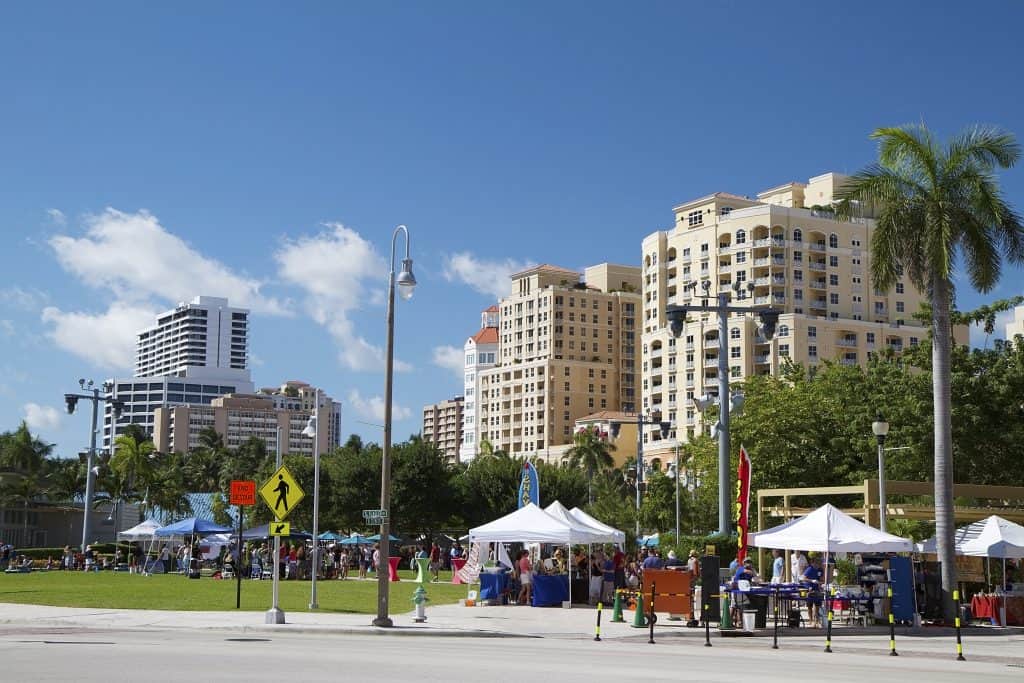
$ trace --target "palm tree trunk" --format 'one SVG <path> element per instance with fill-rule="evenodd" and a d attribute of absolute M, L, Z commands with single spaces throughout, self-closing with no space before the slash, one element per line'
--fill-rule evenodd
<path fill-rule="evenodd" d="M 934 422 L 934 492 L 936 524 L 937 555 L 940 562 L 943 612 L 946 623 L 953 623 L 956 612 L 951 593 L 957 586 L 954 539 L 955 521 L 953 506 L 953 467 L 951 409 L 951 368 L 950 282 L 945 278 L 937 275 L 933 277 L 932 309 L 933 341 L 932 345 Z"/>

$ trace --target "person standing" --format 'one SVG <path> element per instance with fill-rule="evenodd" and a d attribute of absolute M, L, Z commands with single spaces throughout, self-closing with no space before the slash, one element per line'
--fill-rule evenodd
<path fill-rule="evenodd" d="M 170 549 L 168 544 L 164 544 L 161 550 L 160 558 L 164 568 L 164 573 L 167 574 L 171 573 L 172 569 L 172 566 L 170 554 Z"/>
<path fill-rule="evenodd" d="M 782 551 L 778 549 L 772 550 L 773 556 L 771 584 L 779 584 L 783 582 L 784 576 L 784 560 L 782 556 Z"/>
<path fill-rule="evenodd" d="M 808 561 L 806 555 L 801 551 L 797 550 L 793 554 L 790 561 L 791 567 L 791 580 L 795 582 L 800 582 L 808 565 Z"/>
<path fill-rule="evenodd" d="M 436 582 L 439 581 L 439 575 L 441 556 L 441 551 L 439 546 L 435 541 L 431 548 L 429 558 L 430 559 L 429 568 L 432 575 L 432 582 Z"/>
<path fill-rule="evenodd" d="M 531 564 L 528 551 L 522 549 L 518 560 L 519 578 L 521 585 L 520 592 L 516 602 L 521 605 L 530 605 L 532 600 L 532 564 Z"/>

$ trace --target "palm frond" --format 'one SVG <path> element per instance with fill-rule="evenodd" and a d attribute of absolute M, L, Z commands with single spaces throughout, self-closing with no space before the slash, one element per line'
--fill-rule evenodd
<path fill-rule="evenodd" d="M 1020 159 L 1021 147 L 1014 135 L 995 126 L 974 126 L 960 133 L 951 140 L 948 146 L 945 168 L 952 173 L 968 164 L 978 164 L 987 170 L 995 167 L 1010 168 Z"/>
<path fill-rule="evenodd" d="M 930 185 L 935 186 L 938 179 L 937 162 L 941 153 L 936 145 L 932 135 L 923 124 L 909 124 L 896 127 L 883 127 L 875 130 L 869 137 L 879 140 L 879 161 L 882 166 L 898 172 L 905 177 L 914 177 L 919 181 L 927 179 Z"/>

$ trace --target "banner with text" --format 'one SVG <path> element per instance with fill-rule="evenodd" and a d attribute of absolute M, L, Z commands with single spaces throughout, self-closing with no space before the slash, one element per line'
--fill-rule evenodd
<path fill-rule="evenodd" d="M 528 461 L 524 461 L 521 482 L 518 493 L 518 503 L 517 508 L 521 508 L 530 503 L 539 506 L 539 483 L 537 471 L 534 465 Z"/>
<path fill-rule="evenodd" d="M 472 543 L 469 548 L 467 561 L 457 573 L 460 580 L 466 584 L 470 584 L 478 582 L 481 569 L 481 543 Z"/>
<path fill-rule="evenodd" d="M 751 462 L 744 446 L 740 446 L 737 476 L 737 493 L 736 504 L 738 539 L 737 561 L 742 563 L 747 553 L 747 537 L 749 525 L 749 511 L 751 476 Z"/>

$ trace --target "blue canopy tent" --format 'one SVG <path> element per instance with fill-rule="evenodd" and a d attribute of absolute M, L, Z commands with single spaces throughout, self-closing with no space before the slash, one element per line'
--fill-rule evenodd
<path fill-rule="evenodd" d="M 343 540 L 339 541 L 339 545 L 361 545 L 368 544 L 374 542 L 369 538 L 356 534 L 350 537 L 344 537 Z"/>
<path fill-rule="evenodd" d="M 221 526 L 210 520 L 191 517 L 169 525 L 157 529 L 154 534 L 159 537 L 168 537 L 196 535 L 202 535 L 231 532 L 229 527 Z"/>
<path fill-rule="evenodd" d="M 365 538 L 369 542 L 376 542 L 380 540 L 380 535 L 379 533 L 372 536 Z M 389 534 L 389 541 L 396 542 L 401 541 L 401 539 L 393 535 Z"/>
<path fill-rule="evenodd" d="M 318 540 L 323 541 L 335 541 L 335 542 L 344 540 L 346 537 L 331 531 L 326 531 L 318 536 Z"/>
<path fill-rule="evenodd" d="M 270 538 L 269 527 L 269 523 L 263 525 L 251 528 L 243 531 L 242 536 L 243 541 L 252 540 L 260 540 Z M 312 540 L 312 535 L 306 532 L 295 530 L 289 534 L 288 538 L 302 540 Z"/>

